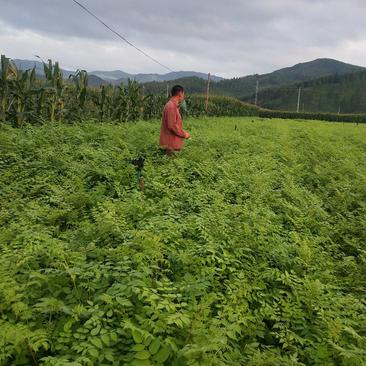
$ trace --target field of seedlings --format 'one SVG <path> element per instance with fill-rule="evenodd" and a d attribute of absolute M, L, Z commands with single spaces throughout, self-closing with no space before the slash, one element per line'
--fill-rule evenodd
<path fill-rule="evenodd" d="M 159 121 L 117 125 L 91 123 L 69 126 L 13 128 L 0 124 L 0 365 L 126 365 L 137 366 L 160 365 L 334 365 L 357 366 L 366 365 L 366 126 L 334 123 L 269 120 L 248 117 L 187 119 L 184 126 L 193 134 L 180 156 L 173 158 L 162 155 L 156 147 L 159 131 Z M 132 159 L 144 157 L 145 192 L 140 191 Z"/>

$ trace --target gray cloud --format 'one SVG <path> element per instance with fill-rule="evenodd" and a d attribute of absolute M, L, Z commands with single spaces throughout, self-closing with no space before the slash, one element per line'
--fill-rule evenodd
<path fill-rule="evenodd" d="M 366 27 L 364 23 L 366 8 L 361 0 L 269 0 L 229 0 L 225 1 L 211 0 L 188 0 L 184 2 L 161 0 L 103 0 L 79 0 L 132 42 L 175 70 L 187 70 L 208 71 L 225 76 L 232 76 L 268 72 L 278 68 L 319 57 L 330 57 L 357 64 L 365 64 L 366 50 Z M 0 51 L 14 58 L 30 58 L 40 52 L 44 58 L 51 57 L 72 68 L 107 69 L 119 68 L 131 72 L 157 72 L 162 73 L 166 71 L 129 47 L 120 43 L 114 36 L 70 0 L 0 0 L 0 24 L 2 31 L 0 35 Z"/>

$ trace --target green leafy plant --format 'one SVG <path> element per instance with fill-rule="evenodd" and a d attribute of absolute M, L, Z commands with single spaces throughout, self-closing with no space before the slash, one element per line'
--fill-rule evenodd
<path fill-rule="evenodd" d="M 193 138 L 175 159 L 162 155 L 156 147 L 160 126 L 158 121 L 116 124 L 114 120 L 104 123 L 86 122 L 82 124 L 32 127 L 26 123 L 21 130 L 2 124 L 0 129 L 0 365 L 161 365 L 335 365 L 356 366 L 366 364 L 366 306 L 365 299 L 366 251 L 365 126 L 279 120 L 270 121 L 254 117 L 218 118 L 203 116 L 184 120 Z M 137 186 L 135 166 L 130 162 L 141 156 L 145 157 L 142 173 L 146 180 L 143 194 Z M 122 98 L 128 100 L 123 91 L 109 88 L 111 105 Z M 109 106 L 103 118 L 120 112 Z M 137 111 L 140 105 L 131 104 L 130 111 Z M 90 100 L 85 98 L 86 114 Z"/>

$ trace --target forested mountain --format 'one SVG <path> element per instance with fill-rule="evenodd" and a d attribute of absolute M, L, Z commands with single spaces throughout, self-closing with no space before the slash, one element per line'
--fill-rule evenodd
<path fill-rule="evenodd" d="M 300 110 L 319 112 L 342 112 L 347 113 L 366 112 L 366 68 L 352 65 L 330 59 L 318 59 L 310 62 L 298 64 L 292 67 L 286 68 L 265 75 L 253 75 L 241 78 L 226 79 L 218 82 L 212 82 L 210 89 L 213 94 L 233 96 L 250 103 L 254 103 L 256 86 L 258 81 L 259 90 L 258 95 L 258 105 L 270 109 L 297 110 L 298 88 L 301 87 Z M 175 83 L 182 84 L 186 89 L 188 93 L 205 93 L 207 81 L 197 78 L 184 78 L 173 81 L 169 84 L 158 82 L 144 84 L 145 93 L 164 93 L 168 87 Z"/>
<path fill-rule="evenodd" d="M 314 112 L 353 113 L 366 113 L 366 70 L 342 75 L 337 74 L 313 80 L 281 87 L 266 89 L 258 92 L 258 105 L 265 108 L 271 109 L 292 111 L 297 109 L 297 105 L 299 89 L 301 87 L 300 96 L 300 111 Z M 242 100 L 250 102 L 254 99 L 254 94 Z"/>
<path fill-rule="evenodd" d="M 213 81 L 211 84 L 211 91 L 216 94 L 232 96 L 242 99 L 246 99 L 250 96 L 254 95 L 258 81 L 260 90 L 274 87 L 278 87 L 315 79 L 335 74 L 341 75 L 359 71 L 364 69 L 363 67 L 352 65 L 331 59 L 319 59 L 312 61 L 298 64 L 294 66 L 278 70 L 271 73 L 260 75 L 251 75 L 243 77 L 228 79 L 224 79 L 217 82 Z M 203 79 L 191 78 L 177 79 L 173 82 L 183 84 L 190 93 L 201 93 L 205 91 L 207 82 Z M 156 93 L 166 91 L 166 82 L 144 83 L 146 91 Z"/>

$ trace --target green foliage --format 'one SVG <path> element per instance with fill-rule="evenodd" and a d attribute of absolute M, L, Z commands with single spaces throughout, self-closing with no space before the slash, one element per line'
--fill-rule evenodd
<path fill-rule="evenodd" d="M 138 365 L 333 365 L 356 366 L 366 364 L 366 307 L 365 298 L 366 256 L 364 244 L 366 240 L 366 133 L 365 126 L 333 124 L 321 122 L 271 121 L 255 118 L 203 118 L 185 120 L 185 127 L 193 136 L 179 156 L 170 159 L 156 149 L 160 123 L 148 121 L 122 125 L 91 123 L 69 126 L 11 128 L 6 125 L 0 125 L 0 365 Z M 130 159 L 142 155 L 146 158 L 144 167 L 145 189 L 143 194 L 137 189 L 135 171 Z"/>
<path fill-rule="evenodd" d="M 205 95 L 194 95 L 187 98 L 187 102 L 189 113 L 194 116 L 200 116 L 204 115 L 213 116 L 254 116 L 258 114 L 258 108 L 253 105 L 248 104 L 242 102 L 235 98 L 213 95 L 209 96 L 209 100 L 207 114 L 204 108 L 205 104 Z"/>
<path fill-rule="evenodd" d="M 155 95 L 162 94 L 166 95 L 167 87 L 169 92 L 173 85 L 177 84 L 185 87 L 186 94 L 200 94 L 205 93 L 207 86 L 207 81 L 201 78 L 194 76 L 196 77 L 185 77 L 177 79 L 170 81 L 156 81 L 143 83 L 144 88 L 146 93 Z"/>

